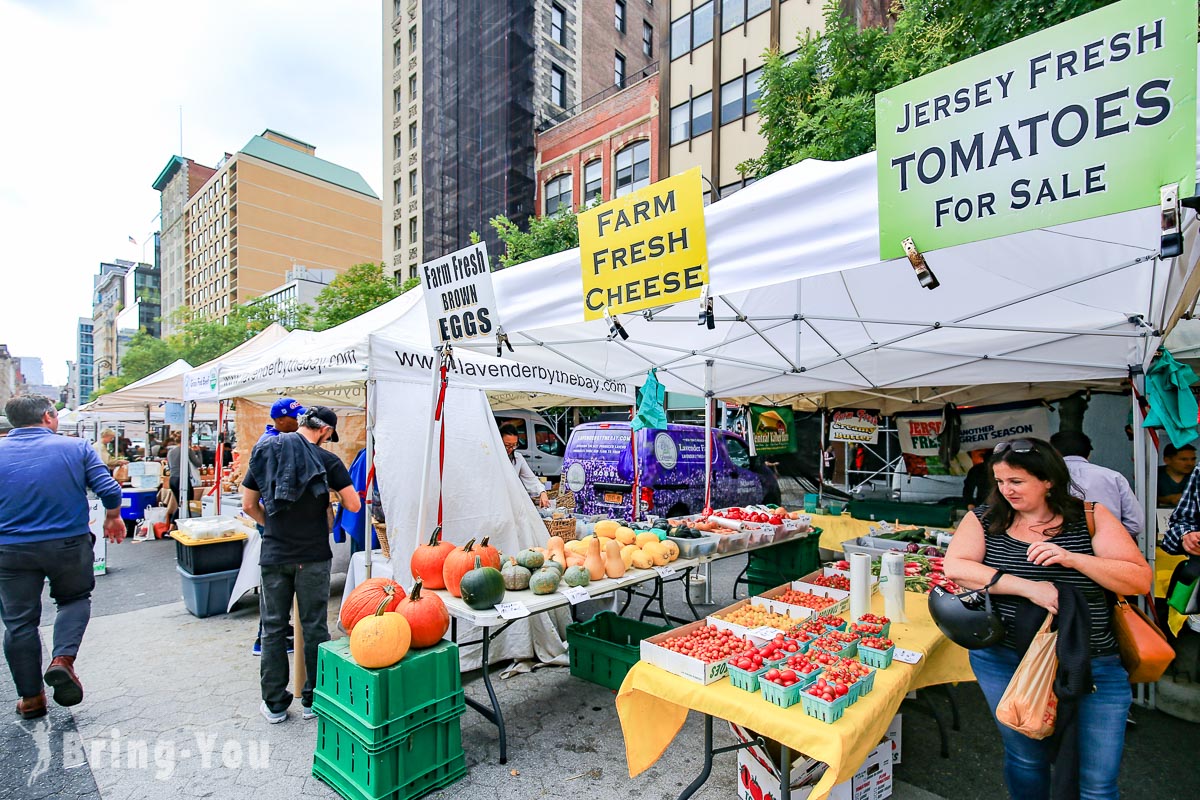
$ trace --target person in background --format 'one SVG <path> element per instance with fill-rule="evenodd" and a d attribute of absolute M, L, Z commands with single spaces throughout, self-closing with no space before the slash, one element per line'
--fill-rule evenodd
<path fill-rule="evenodd" d="M 510 461 L 514 466 L 519 479 L 533 502 L 542 508 L 548 508 L 551 504 L 543 485 L 537 478 L 521 454 L 516 452 L 519 445 L 519 434 L 516 428 L 511 425 L 505 425 L 500 428 L 500 434 Z"/>
<path fill-rule="evenodd" d="M 971 510 L 984 503 L 991 489 L 991 474 L 988 465 L 989 450 L 984 449 L 971 451 L 970 455 L 973 465 L 966 474 L 963 489 L 963 498 L 967 505 L 967 509 Z"/>
<path fill-rule="evenodd" d="M 243 485 L 242 510 L 264 528 L 260 556 L 261 579 L 260 615 L 263 632 L 260 677 L 262 701 L 260 712 L 270 725 L 285 721 L 293 696 L 287 689 L 289 674 L 286 651 L 289 618 L 295 601 L 304 637 L 304 654 L 307 677 L 302 693 L 303 719 L 316 718 L 311 706 L 316 677 L 319 645 L 330 638 L 327 625 L 331 561 L 329 513 L 331 492 L 353 513 L 362 505 L 345 466 L 337 455 L 320 447 L 327 442 L 338 442 L 336 413 L 327 407 L 313 406 L 299 419 L 299 432 L 280 435 L 254 449 Z"/>
<path fill-rule="evenodd" d="M 298 418 L 305 413 L 305 408 L 297 401 L 291 398 L 281 398 L 273 403 L 270 412 L 272 423 L 267 424 L 264 431 L 255 446 L 283 433 L 297 432 L 298 428 Z"/>
<path fill-rule="evenodd" d="M 1060 588 L 1087 610 L 1086 651 L 1075 654 L 1089 670 L 1093 690 L 1077 700 L 1074 734 L 1077 758 L 1067 761 L 1052 754 L 1050 740 L 1035 740 L 997 722 L 1005 752 L 1004 775 L 1010 797 L 1016 800 L 1045 800 L 1050 797 L 1053 764 L 1056 790 L 1066 777 L 1075 780 L 1074 797 L 1116 798 L 1131 691 L 1112 628 L 1109 592 L 1138 596 L 1149 590 L 1153 575 L 1138 547 L 1111 512 L 1098 504 L 1094 509 L 1094 537 L 1089 529 L 1085 503 L 1069 493 L 1071 479 L 1066 463 L 1046 441 L 1029 438 L 1000 442 L 990 460 L 995 486 L 987 505 L 979 506 L 960 523 L 945 556 L 945 575 L 968 590 L 990 585 L 991 601 L 1003 624 L 1004 640 L 995 646 L 969 651 L 971 666 L 993 714 L 1022 657 L 1023 649 L 1048 612 L 1057 616 L 1060 627 L 1082 619 L 1084 614 L 1060 615 Z"/>
<path fill-rule="evenodd" d="M 57 435 L 58 415 L 50 398 L 34 395 L 10 398 L 4 412 L 15 428 L 0 443 L 0 614 L 5 628 L 4 652 L 19 698 L 15 712 L 27 720 L 47 715 L 43 681 L 53 689 L 55 703 L 70 707 L 83 701 L 83 689 L 73 667 L 90 618 L 90 595 L 94 588 L 93 555 L 94 538 L 89 528 L 89 489 L 99 496 L 106 510 L 103 535 L 115 544 L 124 540 L 127 531 L 120 515 L 122 491 L 93 448 L 84 441 Z M 57 607 L 54 623 L 52 660 L 43 675 L 41 668 L 41 644 L 39 632 L 43 586 L 46 582 Z"/>
<path fill-rule="evenodd" d="M 1196 448 L 1190 443 L 1177 448 L 1168 444 L 1163 451 L 1163 463 L 1158 472 L 1157 487 L 1158 507 L 1174 507 L 1180 502 L 1185 487 L 1197 464 Z"/>
<path fill-rule="evenodd" d="M 174 432 L 170 438 L 170 445 L 167 451 L 167 466 L 170 474 L 169 479 L 169 487 L 175 498 L 178 507 L 182 508 L 185 501 L 181 496 L 181 455 L 183 451 L 180 434 Z M 201 481 L 199 469 L 202 463 L 200 453 L 190 449 L 188 453 L 189 471 L 188 481 L 189 493 L 199 486 Z"/>
<path fill-rule="evenodd" d="M 1120 519 L 1121 523 L 1135 540 L 1145 528 L 1144 513 L 1127 479 L 1118 472 L 1092 463 L 1088 460 L 1093 448 L 1089 437 L 1080 431 L 1061 431 L 1051 436 L 1050 443 L 1063 457 L 1072 479 L 1071 493 L 1081 499 L 1101 504 Z"/>
<path fill-rule="evenodd" d="M 115 453 L 116 432 L 107 428 L 102 430 L 97 441 L 93 445 L 95 451 L 99 457 L 102 464 L 111 471 L 116 467 L 127 462 Z"/>

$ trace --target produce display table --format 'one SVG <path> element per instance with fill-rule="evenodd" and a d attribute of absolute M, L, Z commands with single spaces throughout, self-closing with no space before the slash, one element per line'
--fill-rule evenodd
<path fill-rule="evenodd" d="M 870 535 L 870 529 L 872 525 L 878 526 L 879 522 L 874 522 L 855 519 L 847 515 L 828 515 L 812 514 L 811 518 L 813 527 L 822 529 L 820 544 L 822 549 L 841 552 L 843 542 Z"/>
<path fill-rule="evenodd" d="M 705 686 L 644 662 L 637 663 L 628 674 L 615 700 L 624 736 L 630 777 L 637 776 L 659 759 L 682 727 L 690 709 L 701 712 L 705 719 L 705 741 L 704 766 L 700 774 L 680 797 L 689 798 L 707 779 L 713 762 L 712 721 L 714 717 L 736 723 L 783 744 L 781 775 L 790 776 L 793 753 L 801 753 L 830 765 L 814 789 L 811 800 L 823 799 L 833 786 L 850 778 L 872 749 L 879 743 L 906 694 L 923 687 L 958 681 L 974 681 L 965 650 L 947 641 L 929 618 L 926 596 L 908 592 L 905 597 L 908 623 L 892 622 L 891 637 L 899 647 L 924 654 L 915 666 L 897 662 L 877 673 L 873 690 L 845 711 L 844 717 L 830 725 L 806 715 L 799 704 L 784 709 L 768 702 L 758 693 L 749 693 L 733 686 L 727 678 Z M 883 613 L 883 598 L 878 594 L 873 597 L 873 612 Z M 791 800 L 786 777 L 780 791 L 780 800 Z"/>

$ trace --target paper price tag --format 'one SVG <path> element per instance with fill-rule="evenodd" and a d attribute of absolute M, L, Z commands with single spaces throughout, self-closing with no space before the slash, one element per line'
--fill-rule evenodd
<path fill-rule="evenodd" d="M 530 611 L 522 602 L 508 602 L 506 603 L 499 603 L 495 605 L 495 609 L 503 619 L 518 619 L 530 616 Z"/>
<path fill-rule="evenodd" d="M 784 634 L 784 632 L 778 629 L 768 626 L 763 626 L 749 631 L 749 635 L 754 637 L 767 639 L 768 640 L 774 639 L 775 636 Z"/>
<path fill-rule="evenodd" d="M 672 567 L 668 566 L 656 566 L 652 568 L 658 575 L 660 579 L 665 579 L 673 576 L 676 574 L 676 570 Z"/>
<path fill-rule="evenodd" d="M 592 598 L 586 589 L 579 587 L 569 587 L 559 591 L 568 599 L 571 605 L 576 605 Z"/>
<path fill-rule="evenodd" d="M 896 648 L 893 655 L 894 660 L 909 664 L 915 664 L 919 662 L 923 656 L 922 653 L 900 648 Z"/>

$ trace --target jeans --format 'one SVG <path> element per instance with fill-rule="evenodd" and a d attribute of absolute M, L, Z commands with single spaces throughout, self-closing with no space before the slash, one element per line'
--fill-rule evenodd
<path fill-rule="evenodd" d="M 53 638 L 53 657 L 77 655 L 90 615 L 90 595 L 95 585 L 93 566 L 93 535 L 89 534 L 25 544 L 0 544 L 0 613 L 5 629 L 3 648 L 17 690 L 21 697 L 33 697 L 42 693 L 41 644 L 38 628 L 41 617 L 41 598 L 44 581 L 49 578 L 51 596 L 57 605 Z"/>
<path fill-rule="evenodd" d="M 1091 658 L 1092 676 L 1096 691 L 1080 700 L 1078 717 L 1080 800 L 1098 800 L 1119 797 L 1118 780 L 1131 693 L 1128 675 L 1117 655 Z M 1045 800 L 1049 799 L 1051 763 L 1048 756 L 1048 742 L 1029 738 L 997 722 L 1005 750 L 1004 776 L 1010 796 L 1016 800 Z M 997 706 L 1019 662 L 1018 654 L 1010 648 L 997 646 L 970 652 L 971 666 L 994 717 Z"/>
<path fill-rule="evenodd" d="M 304 656 L 307 675 L 302 694 L 303 706 L 311 706 L 316 677 L 319 645 L 330 639 L 327 622 L 331 561 L 325 560 L 300 564 L 266 565 L 261 566 L 260 615 L 262 629 L 260 675 L 262 698 L 272 712 L 281 712 L 288 708 L 294 698 L 287 688 L 290 671 L 286 649 L 292 630 L 289 623 L 294 597 L 304 638 Z"/>

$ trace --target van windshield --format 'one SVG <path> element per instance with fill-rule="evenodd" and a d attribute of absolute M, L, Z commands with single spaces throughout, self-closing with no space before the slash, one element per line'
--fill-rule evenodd
<path fill-rule="evenodd" d="M 750 469 L 750 457 L 747 449 L 740 440 L 729 437 L 724 437 L 727 452 L 732 463 L 741 468 Z"/>

